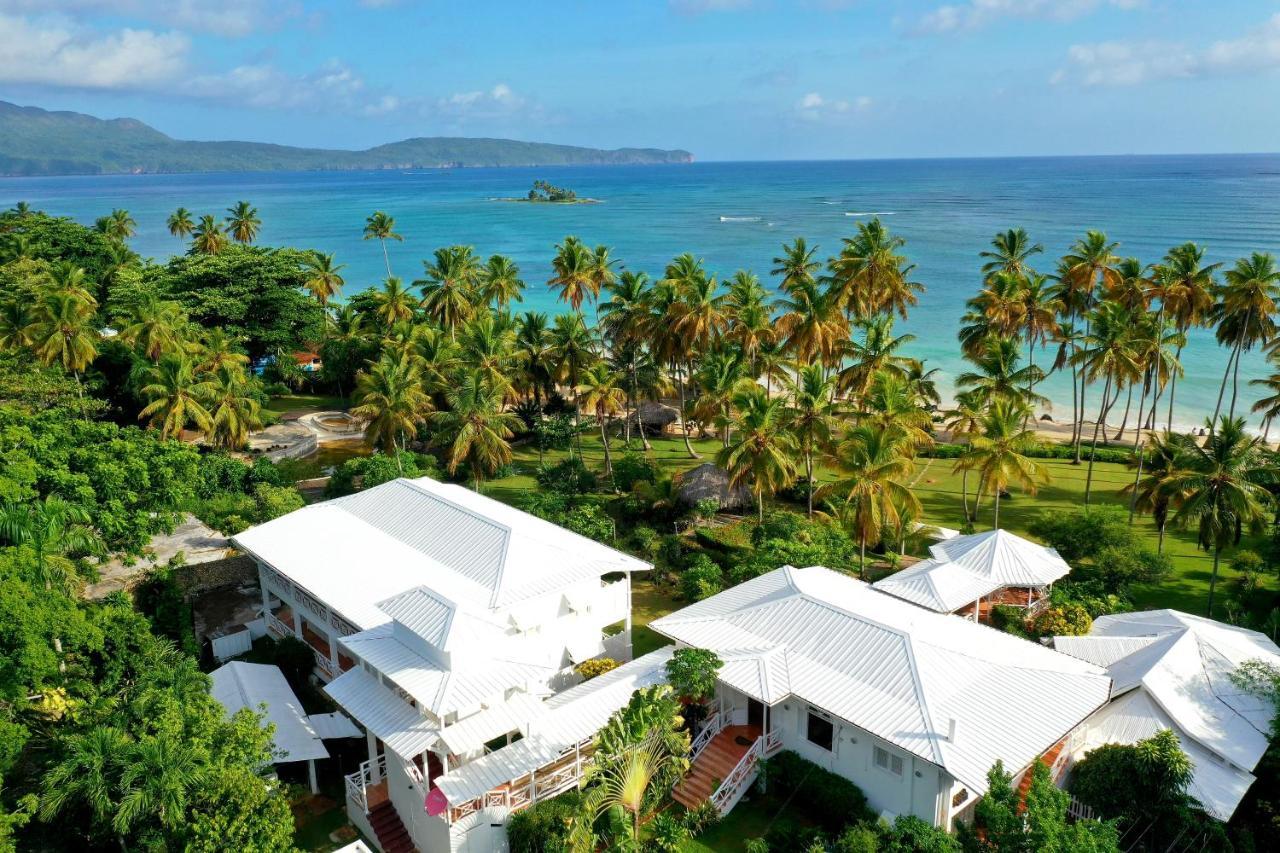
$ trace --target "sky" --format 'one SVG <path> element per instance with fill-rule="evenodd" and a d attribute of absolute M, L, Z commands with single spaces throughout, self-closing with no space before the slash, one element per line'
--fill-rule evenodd
<path fill-rule="evenodd" d="M 644 146 L 688 149 L 700 160 L 832 159 L 1083 154 L 1248 152 L 1280 150 L 1280 0 L 637 0 L 0 0 L 0 99 L 47 108 L 137 118 L 176 138 L 253 140 L 319 147 L 360 148 L 414 136 L 494 136 L 601 147 Z"/>

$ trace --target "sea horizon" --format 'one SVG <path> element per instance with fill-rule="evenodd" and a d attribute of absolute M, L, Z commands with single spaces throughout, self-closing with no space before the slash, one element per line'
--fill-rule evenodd
<path fill-rule="evenodd" d="M 897 332 L 917 335 L 904 351 L 939 369 L 939 391 L 949 399 L 955 375 L 965 370 L 956 336 L 965 301 L 981 287 L 979 254 L 997 231 L 1022 226 L 1046 249 L 1032 264 L 1048 274 L 1073 240 L 1094 227 L 1121 244 L 1117 252 L 1152 264 L 1172 246 L 1191 240 L 1205 247 L 1208 261 L 1230 264 L 1253 251 L 1280 252 L 1280 154 L 1037 155 L 1033 156 L 761 161 L 725 161 L 617 166 L 479 167 L 441 169 L 149 174 L 0 178 L 0 207 L 24 200 L 34 207 L 88 223 L 116 207 L 128 209 L 139 224 L 131 244 L 140 254 L 162 260 L 186 248 L 165 230 L 165 219 L 177 206 L 219 215 L 241 198 L 255 204 L 263 221 L 259 244 L 334 251 L 347 279 L 346 297 L 375 285 L 386 275 L 380 248 L 361 238 L 365 216 L 377 209 L 393 215 L 405 242 L 388 244 L 393 272 L 412 282 L 435 247 L 470 244 L 482 255 L 505 253 L 518 262 L 529 289 L 513 310 L 563 311 L 546 283 L 555 244 L 569 234 L 610 246 L 624 267 L 659 277 L 667 260 L 690 251 L 722 280 L 740 268 L 750 269 L 772 290 L 771 261 L 786 240 L 805 236 L 824 261 L 861 222 L 879 215 L 892 232 L 906 239 L 905 252 L 927 292 Z M 1187 376 L 1178 383 L 1174 428 L 1198 427 L 1214 407 L 1227 355 L 1206 329 L 1195 331 L 1183 356 Z M 495 197 L 520 195 L 539 177 L 604 202 L 598 205 L 523 205 L 494 202 Z M 1052 416 L 1059 422 L 1071 419 L 1070 374 L 1054 374 L 1039 388 L 1054 401 Z M 1247 410 L 1256 397 L 1246 383 L 1269 372 L 1257 350 L 1242 359 L 1239 413 L 1260 424 Z M 1088 405 L 1096 407 L 1101 390 L 1091 388 Z M 1037 363 L 1043 366 L 1053 353 L 1037 352 Z"/>

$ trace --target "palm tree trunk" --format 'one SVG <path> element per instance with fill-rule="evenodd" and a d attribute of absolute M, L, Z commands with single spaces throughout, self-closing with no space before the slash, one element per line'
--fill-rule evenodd
<path fill-rule="evenodd" d="M 691 445 L 688 425 L 685 419 L 684 412 L 686 400 L 685 377 L 682 373 L 679 378 L 678 382 L 679 404 L 679 420 L 683 437 L 685 448 L 689 458 L 694 459 L 700 458 Z"/>
<path fill-rule="evenodd" d="M 965 522 L 967 523 L 971 520 L 969 510 L 967 491 L 967 483 L 968 469 L 964 468 L 962 475 L 962 504 Z"/>
<path fill-rule="evenodd" d="M 866 532 L 860 534 L 859 570 L 859 575 L 861 579 L 865 580 L 866 575 L 865 570 Z"/>
<path fill-rule="evenodd" d="M 1073 363 L 1071 364 L 1072 378 L 1072 399 L 1073 409 L 1071 442 L 1074 445 L 1077 439 L 1080 422 L 1077 381 L 1078 379 L 1078 367 Z"/>
<path fill-rule="evenodd" d="M 1211 433 L 1215 427 L 1218 420 L 1227 382 L 1231 374 L 1233 362 L 1238 358 L 1240 347 L 1240 342 L 1239 339 L 1233 347 L 1222 378 L 1215 408 L 1210 424 Z"/>
<path fill-rule="evenodd" d="M 1105 417 L 1106 401 L 1110 390 L 1111 376 L 1108 375 L 1104 384 L 1103 397 L 1103 404 L 1100 408 L 1094 431 L 1086 481 L 1086 487 L 1084 497 L 1084 505 L 1088 507 L 1090 499 L 1093 468 L 1096 455 L 1096 450 L 1099 434 L 1099 430 Z"/>
<path fill-rule="evenodd" d="M 1076 432 L 1073 464 L 1077 465 L 1081 464 L 1081 450 L 1083 427 L 1083 419 L 1085 415 L 1085 410 L 1087 383 L 1087 378 L 1081 369 L 1080 386 L 1079 427 Z"/>
<path fill-rule="evenodd" d="M 999 519 L 998 521 L 1001 493 L 1001 489 L 998 485 L 994 490 L 994 504 L 993 527 L 994 530 L 999 530 Z"/>
<path fill-rule="evenodd" d="M 392 275 L 389 263 L 389 256 L 386 247 L 385 238 L 379 238 L 380 243 L 384 256 L 384 262 L 386 267 L 388 279 Z"/>
<path fill-rule="evenodd" d="M 1163 554 L 1163 545 L 1166 527 L 1166 522 L 1161 522 L 1158 528 L 1158 541 L 1157 554 Z"/>
<path fill-rule="evenodd" d="M 1213 566 L 1210 583 L 1208 601 L 1207 615 L 1212 619 L 1216 583 L 1218 578 L 1221 548 L 1221 545 L 1215 545 Z"/>
<path fill-rule="evenodd" d="M 1127 423 L 1131 410 L 1133 383 L 1129 384 L 1126 406 L 1122 421 L 1118 431 L 1112 439 L 1118 441 L 1122 440 L 1127 427 Z"/>
<path fill-rule="evenodd" d="M 813 475 L 813 461 L 812 448 L 805 450 L 805 459 L 806 477 L 807 485 L 806 489 L 807 507 L 807 514 L 810 519 L 813 515 L 813 494 L 814 490 Z"/>
<path fill-rule="evenodd" d="M 603 418 L 599 418 L 602 446 L 604 450 L 605 468 L 605 475 L 611 478 L 613 474 L 612 467 L 611 453 L 607 431 L 607 421 Z"/>
<path fill-rule="evenodd" d="M 1234 410 L 1236 405 L 1238 392 L 1238 375 L 1241 358 L 1238 351 L 1233 371 L 1232 386 L 1232 395 L 1228 415 L 1229 418 L 1234 418 Z"/>
<path fill-rule="evenodd" d="M 1174 402 L 1175 398 L 1177 378 L 1177 372 L 1173 371 L 1170 377 L 1170 390 L 1166 430 L 1172 431 L 1173 425 Z M 1178 364 L 1181 364 L 1181 356 L 1183 349 L 1181 343 L 1176 351 L 1175 360 Z M 1179 330 L 1184 333 L 1186 330 Z"/>
<path fill-rule="evenodd" d="M 1145 446 L 1136 446 L 1137 460 L 1137 465 L 1134 483 L 1129 506 L 1129 523 L 1132 527 L 1135 513 L 1138 490 L 1138 484 L 1140 480 L 1143 467 L 1145 452 Z M 1139 437 L 1143 433 L 1139 429 Z"/>
<path fill-rule="evenodd" d="M 1268 442 L 1269 430 L 1273 419 L 1269 416 L 1264 419 L 1263 423 L 1264 429 L 1262 439 L 1263 444 L 1266 445 Z"/>
<path fill-rule="evenodd" d="M 757 493 L 758 515 L 758 521 L 761 525 L 763 522 L 763 491 L 758 489 Z"/>

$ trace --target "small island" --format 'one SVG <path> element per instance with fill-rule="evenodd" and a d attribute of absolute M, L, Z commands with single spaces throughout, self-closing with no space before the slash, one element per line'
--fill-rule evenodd
<path fill-rule="evenodd" d="M 579 197 L 574 190 L 555 186 L 546 181 L 536 179 L 525 197 L 515 197 L 494 199 L 498 201 L 558 204 L 593 204 L 600 203 L 598 199 Z"/>

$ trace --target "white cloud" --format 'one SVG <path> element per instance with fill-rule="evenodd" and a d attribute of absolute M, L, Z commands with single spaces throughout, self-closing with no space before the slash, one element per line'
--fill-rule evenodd
<path fill-rule="evenodd" d="M 186 36 L 177 32 L 160 33 L 148 30 L 123 29 L 107 34 L 89 33 L 58 23 L 34 23 L 22 17 L 0 14 L 0 82 L 46 85 L 77 88 L 135 90 L 171 82 L 183 73 L 190 42 Z"/>
<path fill-rule="evenodd" d="M 922 17 L 913 29 L 915 34 L 947 34 L 978 29 L 1005 18 L 1042 19 L 1069 21 L 1089 13 L 1102 6 L 1130 9 L 1143 5 L 1146 0 L 967 0 L 963 3 L 943 5 Z"/>
<path fill-rule="evenodd" d="M 852 98 L 829 99 L 818 92 L 809 92 L 802 96 L 795 105 L 795 111 L 800 118 L 809 121 L 822 121 L 855 116 L 869 111 L 875 103 L 871 97 L 863 95 Z"/>
<path fill-rule="evenodd" d="M 1070 46 L 1067 57 L 1068 65 L 1055 71 L 1049 81 L 1054 84 L 1073 82 L 1086 86 L 1132 86 L 1158 80 L 1255 72 L 1280 68 L 1280 13 L 1239 38 L 1214 42 L 1204 48 L 1192 48 L 1182 44 L 1156 41 L 1130 42 L 1113 41 Z"/>
<path fill-rule="evenodd" d="M 184 90 L 191 96 L 269 110 L 308 111 L 320 110 L 367 116 L 381 115 L 395 111 L 403 105 L 403 100 L 391 93 L 371 89 L 363 78 L 349 67 L 335 60 L 305 74 L 293 74 L 267 64 L 242 65 L 223 73 L 197 76 L 187 83 Z"/>
<path fill-rule="evenodd" d="M 295 0 L 170 0 L 0 0 L 0 12 L 48 14 L 57 13 L 70 20 L 81 21 L 90 16 L 103 15 L 228 37 L 240 37 L 277 26 L 283 21 L 301 14 L 301 4 Z"/>
<path fill-rule="evenodd" d="M 489 118 L 511 114 L 526 106 L 526 100 L 517 94 L 505 83 L 498 83 L 488 90 L 478 90 L 456 93 L 439 99 L 436 104 L 437 111 L 456 119 Z"/>

